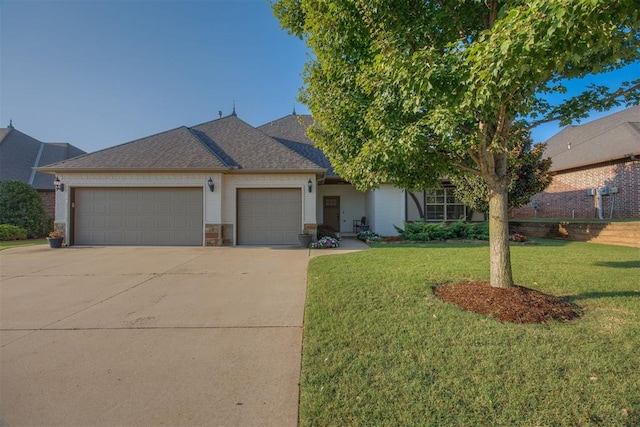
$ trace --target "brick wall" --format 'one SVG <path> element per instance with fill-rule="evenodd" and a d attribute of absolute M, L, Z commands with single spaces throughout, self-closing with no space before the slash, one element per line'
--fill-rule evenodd
<path fill-rule="evenodd" d="M 51 190 L 49 191 L 38 191 L 39 194 L 44 204 L 45 211 L 48 217 L 55 218 L 55 191 Z"/>
<path fill-rule="evenodd" d="M 582 168 L 578 168 L 559 172 L 555 175 L 551 184 L 545 191 L 534 196 L 529 204 L 511 212 L 511 217 L 518 218 L 530 218 L 534 217 L 545 218 L 597 218 L 597 196 L 590 196 L 586 194 L 587 190 L 603 187 L 617 187 L 618 193 L 614 195 L 603 196 L 603 217 L 608 220 L 613 204 L 613 213 L 612 218 L 640 218 L 640 160 L 623 159 Z M 533 209 L 533 204 L 537 204 L 537 209 Z"/>

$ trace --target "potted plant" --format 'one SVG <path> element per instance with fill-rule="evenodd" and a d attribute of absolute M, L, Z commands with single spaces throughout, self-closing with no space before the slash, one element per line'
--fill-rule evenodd
<path fill-rule="evenodd" d="M 48 241 L 51 248 L 61 248 L 62 246 L 63 239 L 63 235 L 58 231 L 52 231 L 47 238 Z"/>
<path fill-rule="evenodd" d="M 298 235 L 298 239 L 301 247 L 304 248 L 308 248 L 311 243 L 313 239 L 313 237 L 309 232 L 308 230 L 303 230 L 303 232 L 299 234 Z"/>

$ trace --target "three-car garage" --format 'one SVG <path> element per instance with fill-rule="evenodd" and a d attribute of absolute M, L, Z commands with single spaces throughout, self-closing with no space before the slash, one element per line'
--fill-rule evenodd
<path fill-rule="evenodd" d="M 72 215 L 71 237 L 74 245 L 142 245 L 203 246 L 204 237 L 204 200 L 202 187 L 122 187 L 79 187 L 73 189 L 70 202 Z M 293 245 L 297 243 L 297 236 L 302 227 L 302 190 L 298 188 L 237 188 L 236 193 L 236 243 L 244 245 Z"/>

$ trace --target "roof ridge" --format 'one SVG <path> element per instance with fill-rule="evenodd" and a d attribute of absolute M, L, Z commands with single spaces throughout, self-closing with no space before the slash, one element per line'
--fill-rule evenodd
<path fill-rule="evenodd" d="M 235 160 L 230 156 L 217 144 L 205 133 L 199 130 L 191 128 L 187 128 L 192 135 L 213 155 L 225 166 L 230 168 L 239 166 Z"/>

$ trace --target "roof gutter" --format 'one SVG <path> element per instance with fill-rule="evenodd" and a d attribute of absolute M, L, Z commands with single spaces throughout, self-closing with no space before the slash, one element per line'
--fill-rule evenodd
<path fill-rule="evenodd" d="M 594 161 L 583 163 L 562 167 L 557 168 L 553 168 L 553 162 L 548 172 L 555 173 L 567 170 L 575 169 L 598 164 L 605 163 L 618 160 L 622 160 L 628 158 L 632 161 L 640 161 L 640 152 L 636 152 L 623 155 L 618 155 L 613 157 L 607 158 L 593 162 Z"/>

